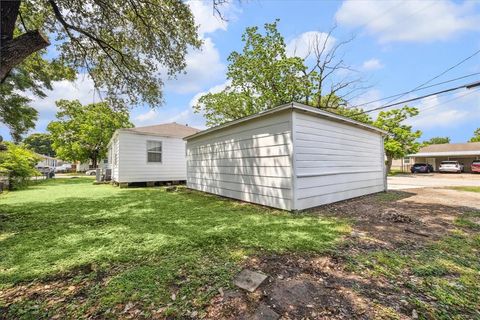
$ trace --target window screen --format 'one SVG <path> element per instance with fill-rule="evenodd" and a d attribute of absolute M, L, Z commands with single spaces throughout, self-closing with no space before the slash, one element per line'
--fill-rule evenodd
<path fill-rule="evenodd" d="M 147 162 L 162 162 L 162 142 L 160 141 L 147 141 Z"/>

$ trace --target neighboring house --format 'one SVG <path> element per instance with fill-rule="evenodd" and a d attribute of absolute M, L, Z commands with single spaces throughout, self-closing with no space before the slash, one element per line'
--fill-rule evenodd
<path fill-rule="evenodd" d="M 145 182 L 152 183 L 166 181 L 186 181 L 186 153 L 184 137 L 199 132 L 199 130 L 191 127 L 175 123 L 163 124 L 143 127 L 129 128 L 116 130 L 108 145 L 108 158 L 109 166 L 112 170 L 111 174 L 112 180 L 118 183 L 126 183 Z"/>
<path fill-rule="evenodd" d="M 387 133 L 379 129 L 341 116 L 297 103 L 290 103 L 267 111 L 236 120 L 186 137 L 187 145 L 187 187 L 223 196 L 288 210 L 301 210 L 325 204 L 386 190 L 383 136 Z"/>
<path fill-rule="evenodd" d="M 60 160 L 54 157 L 51 157 L 49 156 L 36 153 L 37 156 L 41 158 L 41 160 L 37 163 L 36 167 L 46 167 L 55 168 Z"/>
<path fill-rule="evenodd" d="M 411 158 L 411 163 L 427 163 L 432 165 L 435 171 L 437 171 L 440 165 L 441 161 L 454 160 L 464 164 L 465 172 L 471 172 L 471 163 L 475 160 L 480 160 L 480 142 L 473 142 L 469 143 L 439 144 L 428 145 L 422 148 L 415 154 L 409 155 Z"/>
<path fill-rule="evenodd" d="M 83 162 L 77 161 L 75 165 L 75 171 L 78 172 L 84 172 L 91 169 L 96 169 L 93 165 L 91 161 L 85 162 Z M 97 167 L 103 169 L 105 169 L 109 168 L 109 163 L 108 158 L 104 158 L 106 159 L 100 159 L 97 163 Z"/>
<path fill-rule="evenodd" d="M 410 172 L 410 168 L 413 163 L 411 163 L 411 161 L 410 157 L 404 157 L 406 158 L 398 159 L 393 159 L 392 161 L 391 170 L 396 170 L 404 172 Z M 385 159 L 386 161 L 386 156 Z"/>

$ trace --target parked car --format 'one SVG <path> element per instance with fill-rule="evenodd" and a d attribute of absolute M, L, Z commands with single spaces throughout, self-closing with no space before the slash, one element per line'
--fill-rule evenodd
<path fill-rule="evenodd" d="M 480 173 L 480 160 L 476 160 L 472 162 L 471 167 L 471 172 L 474 173 Z"/>
<path fill-rule="evenodd" d="M 411 167 L 410 171 L 413 173 L 429 173 L 434 171 L 433 166 L 429 164 L 423 163 L 416 163 Z"/>
<path fill-rule="evenodd" d="M 72 166 L 71 164 L 62 164 L 62 165 L 55 167 L 55 171 L 56 173 L 60 173 L 67 172 L 71 170 Z"/>
<path fill-rule="evenodd" d="M 89 170 L 88 170 L 84 173 L 87 175 L 92 176 L 96 175 L 96 169 L 91 169 Z"/>
<path fill-rule="evenodd" d="M 37 166 L 36 169 L 43 175 L 49 178 L 53 178 L 55 175 L 55 168 L 47 166 Z"/>
<path fill-rule="evenodd" d="M 458 162 L 459 161 L 442 161 L 439 168 L 439 172 L 443 173 L 450 172 L 460 173 L 464 171 L 464 166 L 463 164 Z"/>

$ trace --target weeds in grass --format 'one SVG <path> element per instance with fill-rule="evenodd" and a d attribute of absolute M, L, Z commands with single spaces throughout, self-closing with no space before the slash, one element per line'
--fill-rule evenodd
<path fill-rule="evenodd" d="M 419 251 L 398 250 L 390 251 L 376 251 L 368 254 L 360 255 L 350 259 L 350 268 L 357 271 L 366 272 L 375 277 L 385 277 L 391 281 L 402 282 L 415 294 L 410 297 L 410 302 L 416 306 L 422 316 L 430 319 L 480 318 L 480 233 L 473 234 L 459 231 Z"/>
<path fill-rule="evenodd" d="M 0 290 L 6 290 L 29 281 L 39 282 L 63 277 L 69 286 L 75 276 L 88 283 L 80 295 L 82 300 L 72 297 L 69 303 L 58 304 L 66 315 L 80 315 L 85 312 L 103 315 L 120 311 L 128 303 L 147 312 L 158 310 L 179 317 L 193 310 L 200 310 L 220 287 L 228 287 L 234 274 L 246 255 L 260 252 L 323 252 L 333 247 L 341 234 L 349 230 L 347 224 L 334 218 L 323 218 L 311 215 L 294 215 L 281 211 L 237 202 L 181 188 L 179 192 L 167 192 L 162 188 L 119 189 L 108 185 L 92 185 L 92 180 L 87 178 L 57 179 L 38 183 L 27 190 L 11 193 L 0 197 Z M 10 304 L 8 311 L 11 316 L 33 313 L 29 299 Z M 46 311 L 42 303 L 36 303 L 38 314 Z M 48 310 L 54 313 L 56 308 L 50 306 Z"/>

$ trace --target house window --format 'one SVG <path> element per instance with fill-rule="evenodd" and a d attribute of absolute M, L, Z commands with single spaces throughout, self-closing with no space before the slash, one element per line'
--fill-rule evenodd
<path fill-rule="evenodd" d="M 147 162 L 157 163 L 161 163 L 162 161 L 162 142 L 160 141 L 147 141 Z"/>
<path fill-rule="evenodd" d="M 108 164 L 108 159 L 103 159 L 103 163 L 105 164 Z"/>
<path fill-rule="evenodd" d="M 405 157 L 404 159 L 404 163 L 407 164 L 411 163 L 410 162 L 410 158 L 409 157 Z"/>

